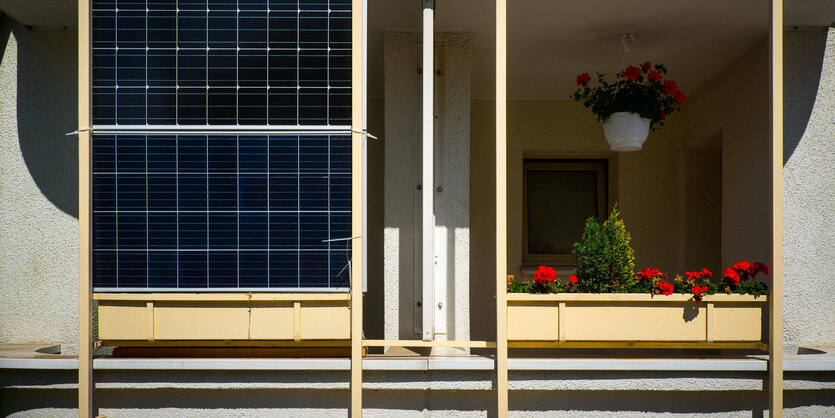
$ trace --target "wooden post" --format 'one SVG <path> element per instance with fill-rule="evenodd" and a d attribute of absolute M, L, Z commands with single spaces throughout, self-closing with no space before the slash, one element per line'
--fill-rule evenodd
<path fill-rule="evenodd" d="M 78 263 L 79 267 L 78 284 L 79 295 L 78 316 L 79 320 L 78 339 L 78 409 L 79 417 L 91 417 L 93 413 L 93 402 L 92 335 L 91 234 L 91 129 L 91 73 L 90 69 L 91 57 L 90 50 L 91 46 L 90 7 L 90 0 L 78 0 L 78 127 L 79 233 Z"/>
<path fill-rule="evenodd" d="M 771 293 L 769 299 L 769 417 L 782 418 L 783 398 L 783 4 L 782 0 L 770 0 L 770 37 L 771 125 L 772 190 L 772 276 Z"/>
<path fill-rule="evenodd" d="M 496 300 L 497 337 L 496 342 L 497 350 L 496 359 L 497 381 L 497 413 L 499 417 L 506 417 L 508 413 L 508 393 L 507 310 L 506 280 L 507 270 L 507 157 L 506 152 L 507 138 L 507 25 L 506 0 L 496 0 L 496 155 Z"/>
<path fill-rule="evenodd" d="M 363 236 L 363 143 L 365 139 L 363 134 L 364 126 L 363 45 L 364 33 L 363 26 L 364 0 L 352 0 L 352 120 L 351 124 L 352 134 L 352 236 L 351 273 L 351 376 L 350 380 L 351 402 L 351 417 L 362 417 L 362 374 L 363 306 L 363 244 L 365 240 Z"/>

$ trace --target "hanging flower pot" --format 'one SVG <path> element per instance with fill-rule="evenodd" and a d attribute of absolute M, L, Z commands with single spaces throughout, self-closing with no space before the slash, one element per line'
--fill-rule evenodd
<path fill-rule="evenodd" d="M 654 65 L 647 62 L 638 67 L 630 66 L 616 75 L 616 81 L 610 84 L 602 74 L 598 74 L 596 86 L 591 86 L 591 76 L 587 73 L 580 74 L 577 78 L 578 89 L 571 97 L 591 110 L 604 125 L 604 133 L 612 151 L 633 151 L 640 150 L 650 130 L 655 131 L 662 127 L 667 116 L 680 108 L 687 96 L 679 90 L 676 81 L 663 79 L 668 70 L 662 65 Z"/>
<path fill-rule="evenodd" d="M 628 112 L 616 112 L 611 115 L 607 122 L 603 124 L 604 130 L 604 135 L 612 150 L 621 152 L 641 150 L 643 144 L 648 137 L 651 121 L 637 114 Z"/>

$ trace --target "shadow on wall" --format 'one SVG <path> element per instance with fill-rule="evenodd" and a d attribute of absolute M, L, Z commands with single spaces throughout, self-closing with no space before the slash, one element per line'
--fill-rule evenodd
<path fill-rule="evenodd" d="M 827 31 L 801 31 L 797 32 L 785 32 L 784 55 L 784 138 L 783 163 L 786 164 L 801 140 L 807 126 L 815 104 L 822 69 L 827 37 Z"/>
<path fill-rule="evenodd" d="M 28 170 L 39 189 L 48 200 L 62 211 L 74 217 L 78 218 L 78 144 L 76 136 L 64 135 L 76 129 L 77 101 L 77 36 L 75 31 L 30 30 L 5 16 L 1 25 L 4 30 L 12 33 L 17 43 L 17 116 L 18 138 L 23 158 Z"/>

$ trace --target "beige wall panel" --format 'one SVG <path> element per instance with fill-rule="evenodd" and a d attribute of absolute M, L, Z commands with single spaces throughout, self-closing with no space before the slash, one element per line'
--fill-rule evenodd
<path fill-rule="evenodd" d="M 148 317 L 147 308 L 145 302 L 135 303 L 114 303 L 112 302 L 105 304 L 100 301 L 98 309 L 99 314 L 98 329 L 99 338 L 103 340 L 146 340 L 148 337 Z"/>
<path fill-rule="evenodd" d="M 520 341 L 543 340 L 555 341 L 559 339 L 559 317 L 558 319 L 559 311 L 557 304 L 525 303 L 512 303 L 507 306 L 508 340 Z"/>
<path fill-rule="evenodd" d="M 294 314 L 293 303 L 289 302 L 281 305 L 259 306 L 251 308 L 250 327 L 250 338 L 259 340 L 262 339 L 273 339 L 290 340 L 294 339 Z"/>
<path fill-rule="evenodd" d="M 585 303 L 583 304 L 572 304 L 567 307 L 565 320 L 566 328 L 566 340 L 575 341 L 587 341 L 591 340 L 604 341 L 704 341 L 706 333 L 706 308 L 704 304 L 687 306 L 638 304 L 629 306 L 612 304 Z"/>
<path fill-rule="evenodd" d="M 154 312 L 155 332 L 155 339 L 162 340 L 208 340 L 247 339 L 249 328 L 249 307 L 236 304 L 210 303 L 199 304 L 173 304 L 157 305 Z"/>
<path fill-rule="evenodd" d="M 303 340 L 314 339 L 346 339 L 350 338 L 350 310 L 347 304 L 341 303 L 315 302 L 302 302 L 301 307 L 301 337 Z"/>
<path fill-rule="evenodd" d="M 715 305 L 713 313 L 714 316 L 712 320 L 713 327 L 713 337 L 714 341 L 760 341 L 762 337 L 761 333 L 762 309 L 762 304 L 732 304 L 730 305 Z"/>

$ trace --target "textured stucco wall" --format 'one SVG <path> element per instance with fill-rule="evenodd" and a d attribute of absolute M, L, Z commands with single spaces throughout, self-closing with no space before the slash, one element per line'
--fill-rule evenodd
<path fill-rule="evenodd" d="M 786 31 L 784 37 L 784 327 L 785 352 L 794 354 L 801 345 L 835 345 L 835 288 L 832 284 L 835 271 L 835 137 L 835 34 L 830 30 Z M 768 61 L 768 45 L 766 40 L 724 69 L 692 96 L 684 112 L 687 122 L 687 153 L 722 148 L 722 265 L 726 266 L 741 259 L 770 261 L 770 175 Z M 688 171 L 687 176 L 699 176 L 697 171 Z M 695 215 L 703 222 L 704 216 Z"/>
<path fill-rule="evenodd" d="M 729 65 L 691 95 L 682 113 L 686 122 L 686 148 L 690 150 L 721 148 L 722 161 L 721 168 L 722 195 L 721 224 L 721 266 L 727 266 L 741 260 L 765 261 L 770 259 L 771 222 L 770 213 L 770 164 L 768 42 L 760 44 Z M 703 221 L 705 213 L 687 214 Z M 700 176 L 700 171 L 696 170 L 686 173 L 692 177 Z"/>
<path fill-rule="evenodd" d="M 77 204 L 77 138 L 64 134 L 76 129 L 76 33 L 69 31 L 32 31 L 4 16 L 0 25 L 0 47 L 4 47 L 0 69 L 0 300 L 0 343 L 58 342 L 64 344 L 65 352 L 73 352 L 77 346 L 77 255 L 78 241 Z"/>
<path fill-rule="evenodd" d="M 786 352 L 795 352 L 800 345 L 835 345 L 835 28 L 827 31 L 788 33 L 785 39 L 786 53 L 785 83 L 786 107 L 785 115 L 786 135 L 784 142 L 784 285 L 784 338 Z M 810 86 L 815 95 L 806 96 Z"/>
<path fill-rule="evenodd" d="M 420 212 L 415 210 L 421 192 L 415 188 L 420 182 L 420 142 L 416 132 L 420 132 L 420 86 L 417 80 L 419 34 L 387 32 L 385 36 L 385 166 L 385 229 L 384 233 L 385 309 L 386 318 L 385 335 L 386 339 L 412 339 L 419 337 L 421 312 L 416 306 L 421 278 L 415 276 L 415 250 L 416 229 L 420 224 Z M 437 33 L 434 40 L 443 47 L 443 59 L 436 63 L 437 68 L 443 64 L 443 78 L 435 77 L 443 96 L 438 98 L 443 109 L 441 117 L 442 153 L 442 178 L 435 178 L 435 186 L 442 187 L 443 192 L 436 192 L 436 230 L 435 253 L 446 253 L 446 334 L 438 335 L 438 339 L 465 340 L 470 339 L 470 200 L 470 35 L 466 33 Z"/>

